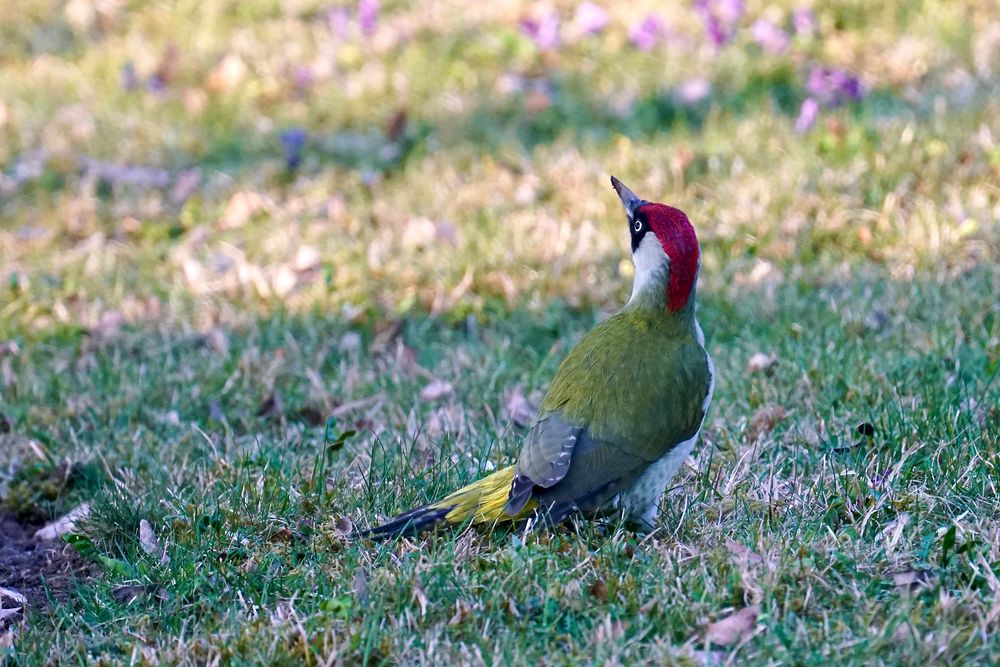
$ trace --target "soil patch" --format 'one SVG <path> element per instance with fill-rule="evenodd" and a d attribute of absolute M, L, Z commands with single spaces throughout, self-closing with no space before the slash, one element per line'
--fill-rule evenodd
<path fill-rule="evenodd" d="M 0 587 L 14 590 L 27 598 L 27 608 L 44 611 L 50 601 L 63 602 L 76 584 L 95 575 L 97 568 L 69 545 L 59 540 L 47 541 L 36 540 L 33 535 L 39 526 L 30 526 L 19 523 L 12 515 L 0 513 Z M 20 617 L 9 617 L 0 622 L 0 630 L 7 624 L 18 621 Z M 17 605 L 12 600 L 4 598 L 0 603 L 6 609 Z"/>

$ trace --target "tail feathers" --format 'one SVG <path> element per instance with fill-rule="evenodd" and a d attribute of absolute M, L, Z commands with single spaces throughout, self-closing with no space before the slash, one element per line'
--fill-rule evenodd
<path fill-rule="evenodd" d="M 470 519 L 476 524 L 516 521 L 529 516 L 535 508 L 535 501 L 530 501 L 514 516 L 505 511 L 514 477 L 514 466 L 500 470 L 456 491 L 437 502 L 411 510 L 396 517 L 384 524 L 368 531 L 367 536 L 382 539 L 403 535 L 414 535 L 443 522 L 448 525 L 462 524 Z"/>
<path fill-rule="evenodd" d="M 364 535 L 376 539 L 386 539 L 398 536 L 418 534 L 424 530 L 435 525 L 445 518 L 451 508 L 446 507 L 441 508 L 428 505 L 405 512 L 386 523 L 371 529 Z"/>

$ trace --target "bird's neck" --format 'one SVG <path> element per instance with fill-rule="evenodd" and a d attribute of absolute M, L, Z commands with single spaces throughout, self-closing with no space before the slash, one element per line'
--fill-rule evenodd
<path fill-rule="evenodd" d="M 675 310 L 669 309 L 669 294 L 667 280 L 652 280 L 640 286 L 637 280 L 630 299 L 623 309 L 635 319 L 639 319 L 659 328 L 666 328 L 674 331 L 678 334 L 694 334 L 698 327 L 695 317 L 695 298 L 696 284 L 692 284 L 686 301 L 683 306 Z"/>

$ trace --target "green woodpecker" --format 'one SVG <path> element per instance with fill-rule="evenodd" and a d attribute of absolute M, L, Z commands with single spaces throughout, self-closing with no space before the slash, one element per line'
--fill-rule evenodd
<path fill-rule="evenodd" d="M 525 440 L 516 464 L 500 470 L 433 503 L 405 513 L 367 533 L 376 538 L 416 532 L 438 524 L 517 522 L 538 519 L 557 524 L 575 512 L 587 517 L 621 515 L 644 533 L 654 528 L 661 496 L 695 443 L 714 390 L 714 371 L 695 312 L 695 292 L 701 253 L 694 228 L 681 210 L 641 199 L 614 177 L 610 178 L 627 214 L 635 276 L 629 303 L 582 338 L 562 362 Z"/>

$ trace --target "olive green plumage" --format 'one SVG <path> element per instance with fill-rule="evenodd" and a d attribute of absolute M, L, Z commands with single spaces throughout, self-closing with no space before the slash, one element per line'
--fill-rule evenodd
<path fill-rule="evenodd" d="M 420 530 L 438 524 L 516 522 L 536 516 L 557 523 L 575 511 L 593 517 L 618 512 L 645 531 L 654 527 L 660 496 L 695 442 L 712 395 L 714 383 L 712 363 L 703 346 L 703 336 L 695 318 L 695 290 L 700 254 L 694 229 L 682 210 L 640 199 L 617 179 L 611 178 L 628 218 L 636 278 L 628 305 L 585 335 L 561 363 L 524 443 L 518 461 L 431 504 L 409 511 L 369 533 L 382 537 Z"/>
<path fill-rule="evenodd" d="M 678 445 L 694 437 L 700 427 L 711 379 L 707 355 L 699 341 L 691 308 L 675 313 L 632 307 L 617 313 L 586 335 L 560 365 L 547 396 L 543 401 L 534 427 L 525 440 L 515 470 L 517 476 L 545 489 L 533 491 L 541 507 L 549 507 L 556 518 L 574 509 L 597 514 L 611 498 L 633 485 L 640 474 Z M 520 511 L 519 500 L 528 497 L 515 493 L 507 509 L 510 513 Z"/>

